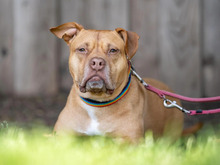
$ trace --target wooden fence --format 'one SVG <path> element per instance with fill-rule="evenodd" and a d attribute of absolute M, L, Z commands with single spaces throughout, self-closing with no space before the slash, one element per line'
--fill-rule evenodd
<path fill-rule="evenodd" d="M 135 66 L 138 72 L 143 76 L 156 78 L 168 84 L 177 92 L 184 95 L 198 97 L 220 95 L 220 0 L 61 0 L 0 0 L 0 93 L 30 96 L 31 95 L 42 95 L 55 94 L 62 89 L 70 89 L 72 82 L 68 69 L 68 48 L 64 42 L 60 41 L 49 32 L 49 28 L 66 22 L 75 21 L 90 29 L 113 29 L 120 27 L 137 32 L 140 36 L 139 45 L 139 49 L 133 60 Z"/>

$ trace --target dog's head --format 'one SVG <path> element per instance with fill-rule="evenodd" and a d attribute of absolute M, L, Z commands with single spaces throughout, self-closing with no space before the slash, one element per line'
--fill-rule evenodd
<path fill-rule="evenodd" d="M 63 39 L 69 46 L 70 50 L 69 63 L 69 69 L 75 86 L 80 96 L 101 101 L 105 101 L 110 100 L 119 94 L 126 84 L 128 80 L 128 59 L 132 58 L 136 52 L 138 47 L 138 41 L 139 37 L 136 33 L 127 31 L 121 28 L 118 28 L 112 31 L 108 30 L 86 30 L 80 25 L 74 22 L 70 22 L 50 29 L 52 33 L 58 37 Z"/>

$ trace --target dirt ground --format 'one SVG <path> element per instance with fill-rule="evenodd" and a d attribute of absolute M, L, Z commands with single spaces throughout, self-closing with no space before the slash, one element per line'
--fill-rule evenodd
<path fill-rule="evenodd" d="M 48 126 L 52 128 L 54 125 L 60 112 L 65 105 L 68 94 L 68 92 L 62 92 L 57 95 L 52 97 L 41 97 L 23 98 L 19 97 L 11 96 L 0 95 L 0 122 L 5 121 L 10 123 L 14 123 L 23 127 L 31 127 L 35 124 L 42 124 Z M 185 127 L 192 125 L 200 121 L 204 123 L 204 125 L 210 125 L 216 128 L 216 129 L 220 128 L 220 114 L 215 114 L 213 115 L 188 116 L 185 116 Z M 184 107 L 195 108 L 204 108 L 204 109 L 220 107 L 220 103 L 210 103 L 203 105 L 184 104 L 183 103 Z"/>
<path fill-rule="evenodd" d="M 30 127 L 34 124 L 40 124 L 52 127 L 55 123 L 60 112 L 65 105 L 68 94 L 69 93 L 62 92 L 64 93 L 59 93 L 59 95 L 51 97 L 35 97 L 27 98 L 23 97 L 7 96 L 0 95 L 0 122 L 5 121 L 10 122 L 8 123 L 13 123 L 26 127 Z"/>

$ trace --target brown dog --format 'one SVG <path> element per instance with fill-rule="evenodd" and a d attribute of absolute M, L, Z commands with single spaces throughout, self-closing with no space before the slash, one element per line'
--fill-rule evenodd
<path fill-rule="evenodd" d="M 162 100 L 155 94 L 145 89 L 134 76 L 131 76 L 129 70 L 130 68 L 128 60 L 132 58 L 138 49 L 138 41 L 139 37 L 136 33 L 127 31 L 121 28 L 118 28 L 112 31 L 102 30 L 86 30 L 79 24 L 71 22 L 50 29 L 53 34 L 62 39 L 68 44 L 70 49 L 69 64 L 69 69 L 74 82 L 65 107 L 60 114 L 54 128 L 56 132 L 69 131 L 81 134 L 92 135 L 109 135 L 115 137 L 121 137 L 133 142 L 137 142 L 144 137 L 146 131 L 152 130 L 154 137 L 167 136 L 174 138 L 178 137 L 182 134 L 183 114 L 176 110 L 168 110 L 164 108 Z M 169 90 L 167 86 L 155 80 L 145 78 L 146 82 L 160 89 Z"/>

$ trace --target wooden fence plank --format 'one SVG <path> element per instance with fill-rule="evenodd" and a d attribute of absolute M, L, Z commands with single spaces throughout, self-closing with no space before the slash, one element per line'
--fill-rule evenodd
<path fill-rule="evenodd" d="M 185 95 L 197 97 L 201 96 L 201 82 L 200 41 L 200 2 L 202 1 L 196 0 L 160 0 L 159 19 L 159 36 L 160 72 L 160 76 L 162 80 L 170 86 L 177 92 Z"/>
<path fill-rule="evenodd" d="M 14 62 L 15 66 L 15 91 L 17 95 L 33 95 L 48 94 L 52 94 L 56 93 L 57 89 L 57 80 L 56 49 L 56 45 L 55 38 L 50 34 L 48 29 L 56 23 L 56 1 L 52 0 L 15 0 L 14 3 L 14 31 L 15 35 L 14 46 L 14 54 L 15 58 Z"/>
<path fill-rule="evenodd" d="M 8 94 L 9 93 L 13 93 L 13 1 L 11 0 L 0 0 L 0 93 L 4 93 Z"/>
<path fill-rule="evenodd" d="M 80 1 L 76 0 L 70 0 L 68 1 L 60 1 L 61 10 L 60 12 L 61 16 L 60 19 L 60 23 L 71 22 L 77 22 L 83 25 L 87 29 L 110 29 L 112 30 L 118 27 L 122 27 L 123 28 L 128 29 L 129 25 L 129 0 L 110 0 L 112 1 L 106 0 L 88 0 L 90 1 L 84 0 Z M 63 89 L 69 90 L 72 83 L 72 79 L 70 76 L 68 69 L 68 62 L 69 52 L 68 48 L 64 42 L 62 42 L 61 51 L 61 87 Z"/>
<path fill-rule="evenodd" d="M 154 78 L 159 79 L 158 70 L 158 59 L 158 38 L 158 0 L 138 0 L 140 1 L 135 0 L 131 0 L 131 27 L 132 31 L 136 32 L 140 37 L 139 42 L 139 48 L 136 54 L 132 60 L 137 71 L 141 76 Z"/>
<path fill-rule="evenodd" d="M 110 0 L 112 1 L 106 0 L 90 0 L 92 1 L 88 1 L 88 7 L 86 18 L 87 16 L 87 22 L 86 26 L 89 28 L 98 29 L 102 30 L 105 29 L 113 30 L 118 27 L 125 28 L 123 29 L 128 29 L 129 27 L 129 0 L 119 0 L 121 1 L 115 0 Z"/>
<path fill-rule="evenodd" d="M 204 77 L 204 92 L 205 96 L 211 96 L 220 95 L 220 86 L 219 88 L 220 82 L 220 1 L 218 0 L 204 0 L 204 6 L 203 4 L 204 10 L 204 18 L 203 22 L 204 28 L 204 51 L 203 55 L 204 57 L 203 61 L 204 67 L 203 65 Z"/>

